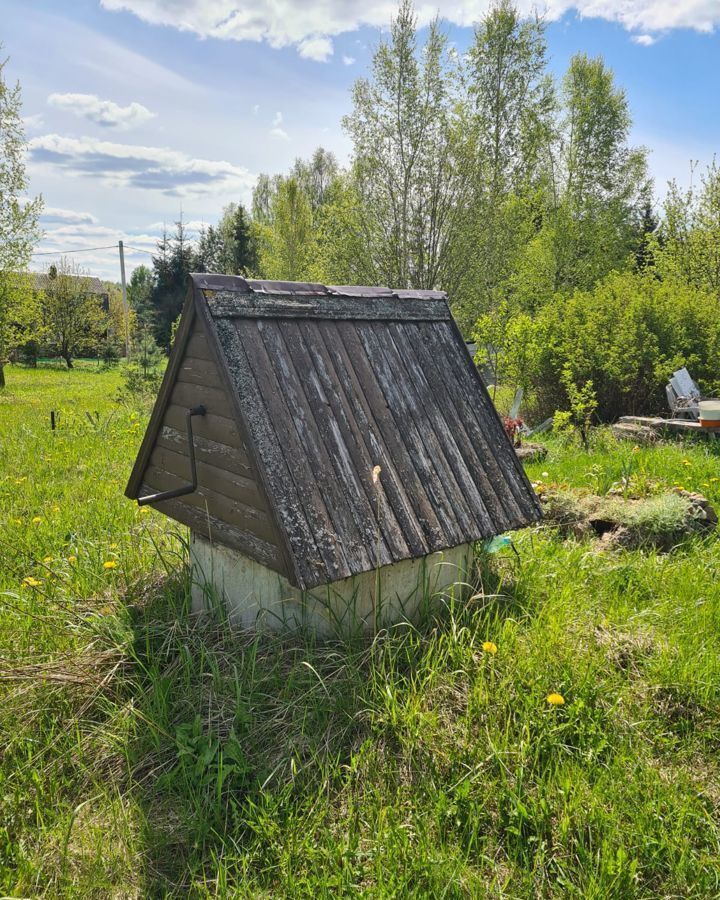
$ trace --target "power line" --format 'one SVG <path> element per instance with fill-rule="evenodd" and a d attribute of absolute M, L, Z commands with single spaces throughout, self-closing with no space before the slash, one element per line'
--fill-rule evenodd
<path fill-rule="evenodd" d="M 64 255 L 72 253 L 78 253 L 91 252 L 108 249 L 117 249 L 117 244 L 100 247 L 76 249 L 72 249 L 49 251 L 38 251 L 31 254 L 31 256 L 52 255 Z M 151 251 L 125 245 L 128 250 L 139 253 L 145 253 L 149 255 L 154 255 L 153 251 Z"/>
<path fill-rule="evenodd" d="M 31 256 L 50 255 L 63 255 L 71 253 L 76 253 L 93 252 L 98 250 L 113 249 L 117 249 L 117 244 L 100 247 L 77 249 L 60 250 L 52 251 L 40 251 L 32 253 Z"/>
<path fill-rule="evenodd" d="M 136 252 L 141 253 L 145 253 L 149 255 L 154 255 L 153 251 L 146 250 L 138 248 L 133 247 L 128 245 L 125 245 L 126 249 Z"/>

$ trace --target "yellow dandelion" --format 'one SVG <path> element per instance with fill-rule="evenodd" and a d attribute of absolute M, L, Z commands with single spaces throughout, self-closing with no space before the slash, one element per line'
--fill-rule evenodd
<path fill-rule="evenodd" d="M 118 546 L 120 546 L 116 543 L 112 543 L 109 545 L 110 549 L 118 549 Z"/>
<path fill-rule="evenodd" d="M 51 556 L 47 556 L 43 558 L 43 563 L 48 564 L 46 563 L 50 563 L 53 561 L 53 557 Z"/>
<path fill-rule="evenodd" d="M 23 578 L 23 585 L 30 587 L 37 587 L 41 585 L 42 581 L 31 576 Z"/>
<path fill-rule="evenodd" d="M 108 560 L 103 563 L 103 568 L 108 570 L 110 569 L 114 569 L 117 565 L 117 561 L 113 560 Z"/>
<path fill-rule="evenodd" d="M 60 507 L 56 505 L 55 504 L 52 508 L 52 509 L 54 512 L 58 512 L 60 511 Z"/>
<path fill-rule="evenodd" d="M 72 564 L 76 563 L 77 562 L 77 558 L 75 555 L 71 555 L 67 557 L 67 561 Z"/>
<path fill-rule="evenodd" d="M 15 518 L 14 521 L 15 524 L 20 525 L 22 524 L 22 519 L 18 518 Z"/>
<path fill-rule="evenodd" d="M 683 459 L 682 461 L 685 466 L 689 466 L 691 465 L 691 461 L 687 459 Z"/>
<path fill-rule="evenodd" d="M 490 641 L 485 641 L 482 645 L 482 650 L 494 656 L 497 652 L 497 647 L 495 643 Z"/>
<path fill-rule="evenodd" d="M 15 480 L 15 484 L 21 484 L 27 480 L 27 476 L 22 476 L 24 477 L 16 478 Z"/>
<path fill-rule="evenodd" d="M 150 511 L 148 506 L 142 506 L 144 507 L 139 507 L 138 510 L 139 514 L 146 514 Z"/>
<path fill-rule="evenodd" d="M 549 704 L 553 706 L 557 706 L 564 705 L 565 701 L 564 697 L 559 693 L 553 692 L 548 695 L 546 699 Z"/>
<path fill-rule="evenodd" d="M 36 516 L 32 518 L 32 523 L 37 525 L 38 524 L 42 523 L 42 519 L 40 516 Z"/>

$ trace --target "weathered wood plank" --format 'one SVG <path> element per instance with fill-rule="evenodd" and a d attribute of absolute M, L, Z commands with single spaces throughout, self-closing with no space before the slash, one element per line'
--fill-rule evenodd
<path fill-rule="evenodd" d="M 127 497 L 135 500 L 157 434 L 161 426 L 165 411 L 171 400 L 171 395 L 174 389 L 176 375 L 185 352 L 185 348 L 193 332 L 203 330 L 195 314 L 193 293 L 190 289 L 184 304 L 179 328 L 176 335 L 175 344 L 166 368 L 157 398 L 125 491 Z"/>
<path fill-rule="evenodd" d="M 208 299 L 208 307 L 214 318 L 299 318 L 345 320 L 422 321 L 441 321 L 450 319 L 449 307 L 444 299 L 400 299 L 392 297 L 365 297 L 361 298 L 324 296 L 320 298 L 309 296 L 300 296 L 297 300 L 286 296 L 228 293 L 220 291 Z"/>
<path fill-rule="evenodd" d="M 196 452 L 196 469 L 199 488 L 209 488 L 215 492 L 267 513 L 267 505 L 254 480 L 207 463 L 200 459 L 200 454 Z M 190 481 L 190 463 L 188 455 L 157 443 L 151 455 L 150 464 L 160 469 L 178 476 L 186 481 Z"/>
<path fill-rule="evenodd" d="M 303 413 L 289 398 L 290 382 L 285 348 L 276 358 L 271 358 L 256 321 L 237 319 L 235 324 L 245 349 L 269 417 L 276 434 L 276 440 L 282 450 L 295 487 L 295 496 L 302 506 L 311 529 L 317 550 L 324 561 L 331 580 L 346 577 L 351 571 L 344 548 L 320 488 L 313 473 L 318 464 L 300 438 L 296 425 L 296 418 Z M 275 363 L 281 368 L 276 373 Z"/>
<path fill-rule="evenodd" d="M 491 516 L 490 527 L 495 531 L 495 523 L 504 519 L 506 509 L 517 509 L 515 498 L 506 481 L 487 442 L 483 429 L 479 428 L 473 417 L 464 414 L 458 403 L 457 390 L 449 390 L 447 372 L 443 377 L 442 360 L 431 352 L 431 338 L 424 326 L 413 324 L 403 339 L 412 341 L 417 355 L 417 362 L 426 377 L 447 421 L 448 426 L 461 449 L 464 460 L 480 491 L 486 508 Z"/>
<path fill-rule="evenodd" d="M 232 419 L 232 411 L 229 398 L 223 389 L 194 383 L 183 380 L 182 372 L 178 372 L 177 379 L 172 394 L 171 402 L 187 409 L 200 404 L 204 405 L 208 413 L 215 415 L 220 415 L 226 418 Z"/>
<path fill-rule="evenodd" d="M 493 454 L 502 477 L 506 479 L 515 499 L 515 509 L 507 509 L 508 529 L 538 518 L 541 514 L 539 502 L 505 432 L 499 416 L 481 380 L 472 360 L 467 353 L 460 353 L 461 336 L 453 322 L 442 324 L 433 330 L 433 344 L 453 374 L 457 397 L 463 405 L 463 414 L 482 431 Z"/>
<path fill-rule="evenodd" d="M 330 511 L 339 533 L 346 536 L 344 543 L 346 555 L 355 572 L 388 564 L 393 561 L 366 494 L 330 402 L 317 374 L 315 361 L 319 355 L 317 332 L 310 335 L 307 345 L 299 327 L 303 323 L 296 321 L 282 321 L 275 325 L 297 373 L 303 376 L 292 381 L 303 386 L 298 393 L 297 402 L 303 405 L 304 415 L 296 417 L 296 424 L 300 423 L 303 431 L 301 438 L 321 467 L 312 473 L 317 480 L 324 479 L 323 468 L 328 474 Z M 273 329 L 269 323 L 262 322 L 259 326 L 267 342 L 274 340 Z M 280 344 L 275 344 L 275 349 L 281 353 Z M 371 479 L 371 469 L 365 475 Z M 290 402 L 294 402 L 294 396 L 289 395 Z M 336 386 L 331 393 L 338 391 Z"/>
<path fill-rule="evenodd" d="M 390 473 L 394 474 L 398 487 L 402 486 L 414 512 L 429 552 L 445 545 L 445 534 L 434 499 L 428 493 L 416 470 L 415 463 L 403 438 L 403 423 L 396 420 L 378 383 L 377 377 L 368 359 L 366 350 L 360 341 L 356 327 L 351 323 L 339 322 L 335 325 L 343 355 L 343 362 L 354 377 L 354 398 L 364 400 L 370 413 L 370 423 L 374 422 L 383 447 L 387 448 L 378 463 L 387 471 L 383 482 L 387 490 Z M 400 507 L 394 506 L 397 515 Z"/>
<path fill-rule="evenodd" d="M 219 339 L 228 362 L 228 370 L 245 410 L 248 426 L 252 431 L 252 440 L 264 469 L 264 476 L 270 499 L 274 506 L 292 551 L 294 571 L 287 576 L 301 587 L 311 587 L 324 582 L 326 572 L 302 505 L 299 500 L 293 479 L 266 407 L 242 340 L 233 323 L 227 320 L 218 320 L 216 324 Z"/>
<path fill-rule="evenodd" d="M 179 369 L 179 378 L 181 373 L 182 377 L 182 381 L 208 385 L 208 386 L 222 388 L 222 384 L 215 363 L 210 360 L 193 357 L 186 354 Z"/>
<path fill-rule="evenodd" d="M 184 503 L 206 511 L 221 520 L 242 530 L 251 531 L 270 543 L 276 543 L 276 533 L 267 513 L 219 493 L 199 484 L 197 490 L 182 497 Z M 151 486 L 155 492 L 171 490 L 184 485 L 190 480 L 186 477 L 162 470 L 151 463 L 146 467 L 145 482 Z"/>
<path fill-rule="evenodd" d="M 439 399 L 444 395 L 441 390 L 436 390 L 436 381 L 430 382 L 429 374 L 419 362 L 420 347 L 413 347 L 413 352 L 407 353 L 408 340 L 413 339 L 412 323 L 400 325 L 389 323 L 384 331 L 394 346 L 397 359 L 401 359 L 410 382 L 414 385 L 417 401 L 416 406 L 430 426 L 425 431 L 435 438 L 459 489 L 468 517 L 468 540 L 478 535 L 478 528 L 486 536 L 493 534 L 493 524 L 481 491 L 469 464 L 471 458 L 469 441 L 463 441 L 464 433 L 455 416 L 452 404 Z M 439 461 L 438 456 L 433 456 L 437 469 Z M 489 483 L 484 479 L 487 488 Z"/>
<path fill-rule="evenodd" d="M 199 435 L 193 429 L 195 452 L 198 460 L 252 480 L 253 473 L 245 453 L 239 449 L 221 442 L 212 441 Z M 188 453 L 186 430 L 181 431 L 168 425 L 163 425 L 156 442 L 158 446 L 163 446 L 187 457 Z"/>
<path fill-rule="evenodd" d="M 404 439 L 427 491 L 432 497 L 442 523 L 447 546 L 458 545 L 466 541 L 472 530 L 472 521 L 465 501 L 432 427 L 426 418 L 422 399 L 410 390 L 411 386 L 401 360 L 384 324 L 377 327 L 372 325 L 358 328 L 358 333 L 391 410 L 400 420 Z"/>
<path fill-rule="evenodd" d="M 426 548 L 423 537 L 407 504 L 399 502 L 406 514 L 405 524 L 401 525 L 386 492 L 384 482 L 392 477 L 391 469 L 374 484 L 372 475 L 375 465 L 380 463 L 380 452 L 376 436 L 368 433 L 369 427 L 362 405 L 358 402 L 358 413 L 353 412 L 352 399 L 348 394 L 349 374 L 345 372 L 341 374 L 333 362 L 326 341 L 326 327 L 333 328 L 332 324 L 300 322 L 300 331 L 308 345 L 312 347 L 312 358 L 326 398 L 358 479 L 372 512 L 373 520 L 378 522 L 386 545 L 393 560 L 398 560 L 417 555 L 424 555 Z M 339 340 L 335 334 L 332 342 L 339 344 Z"/>
<path fill-rule="evenodd" d="M 195 436 L 232 447 L 247 461 L 247 453 L 236 423 L 233 419 L 206 412 L 206 415 L 193 417 L 193 432 Z M 182 406 L 172 403 L 167 409 L 162 425 L 175 429 L 184 434 L 186 433 L 186 421 L 187 405 Z"/>
<path fill-rule="evenodd" d="M 279 549 L 271 543 L 261 539 L 252 531 L 245 531 L 222 520 L 197 507 L 184 502 L 186 498 L 179 498 L 152 505 L 159 511 L 205 536 L 210 539 L 234 548 L 274 570 L 282 574 L 286 574 L 286 567 Z M 156 490 L 148 483 L 142 483 L 139 494 L 144 495 Z"/>
<path fill-rule="evenodd" d="M 207 339 L 207 337 L 200 324 L 193 332 L 188 341 L 186 347 L 186 354 L 195 358 L 213 361 L 213 357 Z"/>

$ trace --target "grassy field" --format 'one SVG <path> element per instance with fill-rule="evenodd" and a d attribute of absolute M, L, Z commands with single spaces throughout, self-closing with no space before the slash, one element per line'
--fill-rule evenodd
<path fill-rule="evenodd" d="M 671 553 L 602 551 L 594 541 L 565 540 L 546 525 L 514 535 L 514 547 L 480 560 L 477 596 L 464 606 L 448 602 L 434 620 L 382 634 L 372 645 L 316 644 L 296 638 L 261 638 L 231 631 L 221 619 L 200 628 L 189 618 L 183 534 L 157 513 L 141 511 L 121 494 L 144 427 L 145 415 L 115 401 L 120 376 L 81 368 L 75 371 L 10 369 L 0 409 L 0 895 L 27 897 L 489 897 L 674 898 L 720 897 L 720 544 L 715 536 L 695 539 Z M 601 434 L 590 454 L 551 441 L 549 458 L 528 468 L 533 480 L 605 492 L 625 475 L 640 487 L 663 483 L 701 490 L 720 507 L 720 458 L 709 445 L 668 444 L 634 452 Z"/>

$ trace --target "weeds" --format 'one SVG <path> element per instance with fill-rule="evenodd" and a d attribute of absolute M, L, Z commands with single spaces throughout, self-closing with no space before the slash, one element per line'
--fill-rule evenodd
<path fill-rule="evenodd" d="M 200 622 L 191 617 L 183 535 L 156 512 L 143 513 L 121 496 L 143 424 L 111 401 L 118 373 L 39 371 L 11 375 L 12 402 L 0 401 L 0 506 L 3 564 L 0 579 L 0 894 L 25 896 L 491 897 L 711 897 L 720 894 L 720 798 L 717 791 L 717 751 L 720 746 L 719 545 L 714 535 L 677 553 L 623 550 L 606 554 L 586 540 L 566 540 L 545 525 L 513 536 L 513 546 L 482 557 L 475 596 L 464 605 L 449 601 L 427 620 L 384 631 L 372 642 L 321 643 L 297 636 L 266 636 L 231 629 L 221 612 Z M 713 447 L 665 445 L 639 450 L 633 469 L 666 491 L 680 485 L 720 501 Z M 551 439 L 548 459 L 530 468 L 533 479 L 568 487 L 582 486 L 595 465 L 607 490 L 622 479 L 627 450 L 608 446 L 570 453 Z M 67 418 L 75 407 L 97 409 L 107 429 L 48 429 L 46 409 L 58 408 Z"/>

